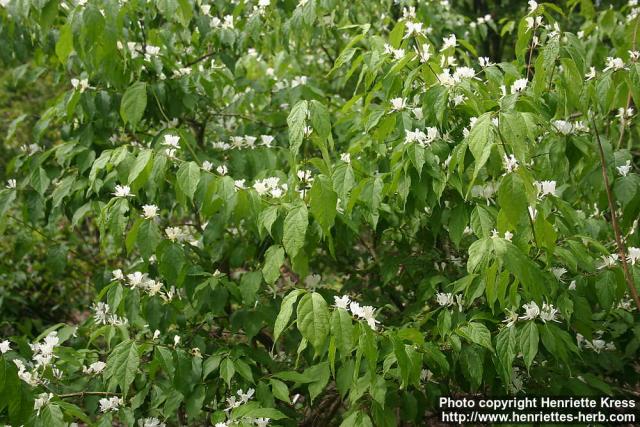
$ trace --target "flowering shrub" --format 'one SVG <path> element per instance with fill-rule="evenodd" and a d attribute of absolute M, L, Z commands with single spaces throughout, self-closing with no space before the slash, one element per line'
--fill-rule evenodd
<path fill-rule="evenodd" d="M 636 106 L 640 101 L 640 55 L 637 44 L 640 10 L 636 3 L 571 0 L 553 3 L 486 1 L 473 10 L 450 1 L 344 2 L 335 0 L 161 1 L 116 0 L 40 1 L 0 0 L 0 58 L 19 86 L 46 84 L 52 94 L 38 113 L 10 112 L 2 174 L 7 186 L 0 191 L 4 295 L 23 292 L 14 284 L 18 263 L 28 263 L 31 275 L 23 282 L 88 285 L 94 302 L 69 319 L 48 319 L 21 329 L 19 319 L 31 315 L 15 312 L 3 320 L 0 342 L 0 422 L 13 425 L 63 426 L 72 423 L 103 426 L 234 425 L 427 425 L 440 395 L 637 394 L 640 336 L 638 286 L 640 282 L 640 186 Z M 47 308 L 46 300 L 26 294 L 17 303 Z"/>

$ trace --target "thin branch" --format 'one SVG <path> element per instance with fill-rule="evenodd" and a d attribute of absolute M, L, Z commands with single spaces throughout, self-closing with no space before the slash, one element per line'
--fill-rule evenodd
<path fill-rule="evenodd" d="M 186 64 L 185 67 L 190 67 L 202 61 L 215 55 L 216 52 L 210 52 Z"/>
<path fill-rule="evenodd" d="M 77 392 L 73 393 L 61 394 L 57 395 L 57 397 L 61 398 L 82 397 L 91 395 L 104 396 L 118 396 L 121 394 L 112 392 L 87 391 L 82 391 L 84 392 Z"/>
<path fill-rule="evenodd" d="M 614 201 L 610 187 L 607 172 L 606 161 L 598 129 L 593 115 L 591 118 L 598 146 L 601 163 L 601 169 L 607 195 L 608 203 L 611 216 L 611 220 L 619 255 L 621 261 L 624 274 L 631 295 L 634 300 L 639 311 L 640 309 L 640 298 L 636 289 L 633 278 L 629 270 L 626 257 L 627 252 L 621 234 L 617 220 Z"/>

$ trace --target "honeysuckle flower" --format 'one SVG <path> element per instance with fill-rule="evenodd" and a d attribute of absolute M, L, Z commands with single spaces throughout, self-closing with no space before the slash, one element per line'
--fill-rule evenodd
<path fill-rule="evenodd" d="M 17 185 L 17 183 L 16 179 L 10 179 L 7 181 L 6 188 L 9 189 L 16 189 Z"/>
<path fill-rule="evenodd" d="M 602 255 L 602 264 L 597 268 L 600 269 L 615 267 L 619 258 L 618 254 L 611 254 L 609 255 Z"/>
<path fill-rule="evenodd" d="M 506 173 L 510 173 L 514 171 L 518 168 L 519 165 L 517 160 L 513 154 L 507 156 L 506 153 L 503 157 L 503 162 Z"/>
<path fill-rule="evenodd" d="M 335 307 L 337 308 L 341 308 L 347 310 L 351 301 L 348 295 L 343 295 L 342 297 L 334 296 Z"/>
<path fill-rule="evenodd" d="M 534 0 L 529 0 L 528 3 L 529 8 L 529 12 L 527 13 L 531 13 L 535 12 L 538 7 L 538 3 Z"/>
<path fill-rule="evenodd" d="M 404 49 L 398 48 L 400 49 L 393 49 L 392 53 L 393 55 L 394 60 L 401 60 L 399 59 L 405 58 L 404 57 L 406 53 Z"/>
<path fill-rule="evenodd" d="M 71 81 L 72 86 L 75 90 L 79 90 L 82 94 L 86 89 L 90 88 L 89 84 L 87 79 L 82 79 L 72 78 Z"/>
<path fill-rule="evenodd" d="M 504 235 L 504 239 L 508 241 L 512 241 L 512 239 L 514 235 L 509 231 L 505 231 Z"/>
<path fill-rule="evenodd" d="M 594 66 L 590 67 L 589 71 L 586 75 L 585 73 L 585 80 L 587 81 L 591 80 L 596 77 L 596 70 Z"/>
<path fill-rule="evenodd" d="M 635 62 L 639 60 L 640 58 L 640 52 L 636 50 L 629 50 L 628 52 L 630 56 L 630 60 L 633 62 Z"/>
<path fill-rule="evenodd" d="M 173 338 L 174 346 L 176 346 L 180 343 L 181 339 L 182 338 L 178 335 L 175 335 Z"/>
<path fill-rule="evenodd" d="M 160 331 L 156 329 L 153 334 L 152 339 L 153 340 L 154 340 L 158 339 L 161 333 Z"/>
<path fill-rule="evenodd" d="M 220 175 L 224 176 L 228 173 L 228 169 L 226 165 L 221 165 L 217 167 L 216 170 Z"/>
<path fill-rule="evenodd" d="M 556 196 L 556 181 L 546 180 L 544 181 L 534 181 L 534 185 L 536 186 L 538 194 L 538 199 L 542 199 L 545 195 L 551 195 Z"/>
<path fill-rule="evenodd" d="M 103 414 L 110 411 L 114 412 L 118 411 L 120 406 L 124 403 L 122 398 L 116 397 L 118 396 L 114 396 L 109 398 L 102 398 L 99 400 L 100 410 Z"/>
<path fill-rule="evenodd" d="M 91 364 L 87 367 L 88 366 L 83 366 L 83 373 L 90 375 L 94 375 L 100 373 L 106 367 L 106 363 L 105 363 L 101 361 L 98 361 Z"/>
<path fill-rule="evenodd" d="M 572 124 L 572 123 L 569 122 L 564 120 L 553 120 L 552 124 L 556 130 L 560 133 L 564 135 L 568 135 L 573 133 L 574 128 Z"/>
<path fill-rule="evenodd" d="M 425 43 L 421 45 L 421 48 L 416 47 L 416 51 L 419 57 L 420 63 L 424 63 L 428 62 L 431 57 L 431 53 L 430 51 L 431 47 L 430 45 Z"/>
<path fill-rule="evenodd" d="M 234 183 L 234 188 L 237 192 L 238 189 L 245 189 L 245 179 L 241 179 L 239 180 L 235 180 Z"/>
<path fill-rule="evenodd" d="M 423 24 L 418 22 L 418 23 L 413 22 L 409 21 L 405 21 L 405 34 L 403 38 L 405 39 L 415 34 L 416 35 L 422 35 L 423 33 Z"/>
<path fill-rule="evenodd" d="M 453 294 L 451 293 L 444 293 L 440 292 L 436 294 L 436 300 L 439 305 L 445 307 L 447 307 L 455 304 L 455 300 Z"/>
<path fill-rule="evenodd" d="M 241 389 L 237 390 L 236 394 L 238 395 L 242 404 L 247 403 L 253 396 L 255 392 L 254 388 L 250 388 L 245 392 Z"/>
<path fill-rule="evenodd" d="M 569 285 L 568 288 L 570 290 L 575 290 L 576 288 L 576 281 L 574 280 L 572 280 Z"/>
<path fill-rule="evenodd" d="M 575 132 L 589 132 L 589 129 L 587 125 L 582 121 L 577 121 L 573 123 L 573 128 Z"/>
<path fill-rule="evenodd" d="M 455 48 L 457 45 L 457 38 L 455 34 L 452 34 L 448 37 L 443 38 L 443 44 L 440 50 L 442 52 L 448 49 L 449 48 Z"/>
<path fill-rule="evenodd" d="M 629 118 L 634 115 L 634 109 L 632 108 L 628 108 L 626 109 L 621 107 L 618 110 L 616 117 L 622 120 Z"/>
<path fill-rule="evenodd" d="M 226 422 L 220 422 L 216 423 L 214 427 L 229 427 L 229 424 Z"/>
<path fill-rule="evenodd" d="M 116 184 L 114 193 L 111 193 L 116 197 L 133 197 L 133 194 L 131 194 L 130 186 L 126 185 L 117 185 Z"/>
<path fill-rule="evenodd" d="M 139 421 L 139 426 L 142 427 L 165 427 L 166 425 L 167 424 L 163 423 L 157 418 L 151 417 L 153 418 L 145 418 Z"/>
<path fill-rule="evenodd" d="M 270 418 L 263 417 L 261 418 L 256 418 L 253 420 L 256 426 L 257 427 L 265 427 L 269 425 Z"/>
<path fill-rule="evenodd" d="M 553 305 L 547 303 L 543 303 L 543 305 L 539 315 L 540 319 L 545 323 L 548 321 L 560 322 L 557 319 L 558 314 L 558 310 L 557 309 L 553 307 Z"/>
<path fill-rule="evenodd" d="M 272 147 L 273 142 L 275 139 L 276 138 L 270 135 L 261 135 L 261 145 L 265 146 L 266 147 Z"/>
<path fill-rule="evenodd" d="M 531 302 L 523 305 L 522 307 L 525 311 L 524 315 L 519 317 L 519 319 L 524 320 L 533 320 L 538 317 L 540 313 L 540 309 L 539 306 L 534 302 L 536 301 L 531 301 Z"/>
<path fill-rule="evenodd" d="M 151 219 L 155 218 L 158 214 L 158 210 L 159 210 L 158 206 L 154 205 L 144 205 L 142 206 L 143 212 L 143 217 L 147 219 Z"/>
<path fill-rule="evenodd" d="M 628 249 L 628 253 L 627 260 L 633 265 L 637 264 L 636 263 L 640 258 L 640 248 L 634 247 L 629 247 Z"/>
<path fill-rule="evenodd" d="M 124 280 L 124 275 L 121 269 L 116 269 L 112 271 L 112 280 Z"/>
<path fill-rule="evenodd" d="M 526 78 L 520 78 L 522 79 L 518 79 L 512 84 L 511 89 L 511 93 L 518 93 L 523 91 L 527 87 L 528 81 Z"/>
<path fill-rule="evenodd" d="M 351 160 L 350 153 L 346 152 L 348 153 L 342 153 L 340 156 L 340 160 L 348 164 L 352 163 L 351 162 Z"/>
<path fill-rule="evenodd" d="M 504 320 L 501 322 L 506 323 L 506 327 L 511 327 L 515 325 L 517 323 L 518 319 L 518 315 L 515 311 L 508 309 L 506 310 L 507 314 Z"/>
<path fill-rule="evenodd" d="M 11 350 L 10 346 L 10 342 L 9 340 L 5 340 L 0 342 L 0 353 L 3 354 Z"/>
<path fill-rule="evenodd" d="M 627 160 L 627 161 L 624 165 L 620 166 L 617 166 L 616 168 L 621 176 L 627 176 L 627 175 L 631 169 L 631 160 Z"/>
<path fill-rule="evenodd" d="M 525 18 L 526 26 L 526 31 L 528 31 L 541 25 L 543 20 L 542 16 L 537 16 L 535 17 L 527 17 Z M 533 45 L 537 44 L 534 38 Z"/>
<path fill-rule="evenodd" d="M 552 267 L 551 270 L 552 274 L 555 276 L 558 281 L 562 281 L 562 276 L 567 272 L 566 268 L 562 267 Z"/>
<path fill-rule="evenodd" d="M 392 111 L 400 111 L 406 108 L 406 100 L 403 98 L 394 98 L 390 100 L 390 101 L 392 108 L 391 112 Z"/>
<path fill-rule="evenodd" d="M 137 271 L 135 272 L 127 275 L 127 277 L 129 284 L 132 288 L 139 287 L 146 279 L 146 275 L 141 272 Z"/>
<path fill-rule="evenodd" d="M 49 402 L 53 397 L 53 393 L 42 393 L 38 395 L 38 396 L 34 401 L 34 410 L 36 410 L 36 413 L 39 417 L 40 411 L 41 409 L 49 403 Z"/>
<path fill-rule="evenodd" d="M 606 66 L 603 71 L 605 72 L 609 70 L 617 71 L 625 68 L 625 66 L 624 62 L 621 58 L 617 57 L 607 57 L 606 62 Z"/>
<path fill-rule="evenodd" d="M 490 60 L 490 58 L 488 57 L 479 57 L 478 59 L 480 67 L 485 68 L 494 65 Z"/>
<path fill-rule="evenodd" d="M 362 309 L 362 316 L 361 316 L 367 323 L 371 329 L 376 330 L 376 324 L 380 322 L 375 319 L 375 309 L 371 306 L 363 306 Z"/>
<path fill-rule="evenodd" d="M 175 149 L 179 149 L 180 147 L 179 140 L 180 142 L 180 136 L 176 135 L 169 134 L 165 134 L 164 136 L 164 140 L 161 145 L 163 145 L 175 148 Z"/>
<path fill-rule="evenodd" d="M 214 164 L 207 160 L 205 160 L 202 164 L 202 169 L 208 172 L 212 170 Z"/>

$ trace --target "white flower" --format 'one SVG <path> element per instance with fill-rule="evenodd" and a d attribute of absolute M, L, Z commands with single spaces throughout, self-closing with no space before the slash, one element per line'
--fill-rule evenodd
<path fill-rule="evenodd" d="M 362 309 L 362 316 L 361 316 L 367 323 L 371 329 L 376 330 L 376 324 L 380 322 L 376 320 L 375 319 L 375 315 L 374 311 L 375 309 L 371 306 L 363 306 Z"/>
<path fill-rule="evenodd" d="M 399 111 L 403 110 L 406 106 L 406 100 L 403 98 L 394 98 L 390 100 L 391 106 L 392 104 L 392 110 L 390 111 Z"/>
<path fill-rule="evenodd" d="M 556 130 L 560 133 L 564 135 L 568 135 L 573 133 L 573 127 L 572 123 L 569 122 L 564 120 L 553 120 L 552 124 Z"/>
<path fill-rule="evenodd" d="M 575 290 L 576 288 L 576 281 L 574 280 L 572 280 L 569 285 L 568 288 L 570 290 Z"/>
<path fill-rule="evenodd" d="M 631 61 L 634 62 L 638 61 L 640 58 L 640 52 L 636 50 L 629 50 L 628 52 L 630 56 Z"/>
<path fill-rule="evenodd" d="M 227 174 L 228 173 L 228 169 L 226 165 L 221 165 L 217 167 L 216 170 L 219 174 L 223 176 Z"/>
<path fill-rule="evenodd" d="M 607 57 L 606 64 L 607 64 L 604 70 L 603 71 L 605 72 L 609 70 L 615 70 L 613 71 L 624 69 L 625 65 L 622 59 L 618 57 Z"/>
<path fill-rule="evenodd" d="M 453 75 L 453 79 L 457 82 L 459 82 L 464 79 L 469 79 L 474 77 L 475 76 L 475 72 L 472 67 L 468 67 L 462 66 L 464 67 L 457 67 Z"/>
<path fill-rule="evenodd" d="M 256 427 L 264 427 L 268 426 L 270 419 L 271 418 L 257 418 L 253 420 L 256 425 Z"/>
<path fill-rule="evenodd" d="M 507 315 L 503 323 L 506 323 L 506 327 L 511 327 L 515 325 L 517 323 L 518 319 L 518 314 L 515 312 L 511 310 L 507 309 Z"/>
<path fill-rule="evenodd" d="M 352 315 L 358 317 L 362 317 L 363 313 L 362 308 L 357 302 L 353 301 L 349 304 L 349 310 L 351 311 Z"/>
<path fill-rule="evenodd" d="M 542 22 L 542 16 L 538 16 L 536 17 L 526 17 L 525 20 L 527 27 L 526 26 L 526 31 L 528 31 L 535 27 L 541 26 Z M 534 37 L 534 42 L 533 40 L 534 45 L 537 44 L 535 39 Z"/>
<path fill-rule="evenodd" d="M 97 304 L 93 304 L 92 309 L 94 312 L 94 317 L 98 324 L 105 324 L 109 323 L 109 312 L 110 308 L 109 305 L 103 302 L 98 302 Z"/>
<path fill-rule="evenodd" d="M 138 271 L 135 272 L 127 275 L 127 278 L 130 286 L 133 288 L 140 286 L 146 279 L 146 275 Z"/>
<path fill-rule="evenodd" d="M 115 188 L 115 193 L 111 193 L 116 197 L 133 197 L 133 194 L 131 194 L 130 187 L 127 185 L 116 185 Z"/>
<path fill-rule="evenodd" d="M 210 11 L 211 7 L 210 5 L 201 5 L 200 8 L 204 15 L 210 15 Z"/>
<path fill-rule="evenodd" d="M 509 231 L 505 231 L 504 235 L 504 239 L 508 241 L 512 241 L 512 239 L 514 235 Z"/>
<path fill-rule="evenodd" d="M 46 405 L 47 405 L 53 396 L 53 394 L 51 393 L 41 393 L 34 401 L 34 410 L 36 410 L 38 415 L 40 414 L 40 410 Z"/>
<path fill-rule="evenodd" d="M 80 80 L 76 78 L 71 78 L 71 83 L 74 89 L 80 91 L 80 93 L 83 93 L 86 89 L 90 88 L 89 84 L 87 79 L 82 79 Z"/>
<path fill-rule="evenodd" d="M 343 297 L 334 296 L 335 306 L 337 308 L 342 308 L 346 310 L 348 308 L 350 301 L 350 299 L 348 295 L 341 296 Z"/>
<path fill-rule="evenodd" d="M 522 79 L 518 79 L 512 84 L 511 89 L 511 93 L 517 93 L 522 91 L 527 88 L 528 80 L 525 78 L 520 78 Z"/>
<path fill-rule="evenodd" d="M 106 363 L 105 363 L 101 361 L 98 361 L 91 364 L 87 367 L 83 367 L 83 373 L 90 375 L 98 374 L 99 373 L 106 367 Z"/>
<path fill-rule="evenodd" d="M 6 340 L 0 342 L 0 353 L 3 354 L 11 350 L 10 345 L 10 341 Z"/>
<path fill-rule="evenodd" d="M 538 3 L 534 0 L 530 0 L 528 1 L 529 9 L 529 13 L 533 13 L 538 7 Z"/>
<path fill-rule="evenodd" d="M 540 314 L 540 310 L 538 305 L 533 301 L 529 302 L 531 303 L 525 304 L 521 307 L 525 310 L 525 314 L 524 316 L 520 316 L 519 319 L 526 320 L 534 320 Z"/>
<path fill-rule="evenodd" d="M 618 254 L 611 254 L 609 255 L 602 255 L 602 264 L 597 268 L 600 269 L 615 267 L 619 257 Z"/>
<path fill-rule="evenodd" d="M 121 269 L 116 269 L 112 271 L 112 280 L 124 280 L 124 275 Z"/>
<path fill-rule="evenodd" d="M 478 59 L 480 67 L 485 68 L 494 65 L 490 60 L 490 58 L 488 57 L 479 57 Z"/>
<path fill-rule="evenodd" d="M 628 250 L 628 255 L 627 259 L 633 266 L 640 258 L 640 248 L 634 247 L 629 247 Z"/>
<path fill-rule="evenodd" d="M 208 172 L 212 170 L 213 166 L 213 165 L 210 161 L 206 160 L 205 160 L 202 165 L 202 169 Z"/>
<path fill-rule="evenodd" d="M 9 179 L 7 182 L 6 188 L 11 189 L 16 189 L 17 185 L 17 183 L 16 179 Z"/>
<path fill-rule="evenodd" d="M 0 0 L 0 5 L 1 7 L 5 7 L 6 8 L 11 0 Z"/>
<path fill-rule="evenodd" d="M 430 50 L 431 46 L 428 44 L 422 44 L 422 46 L 419 50 L 416 46 L 416 50 L 419 56 L 421 64 L 422 63 L 426 63 L 431 58 L 431 54 Z"/>
<path fill-rule="evenodd" d="M 517 160 L 513 154 L 512 154 L 508 156 L 505 154 L 503 159 L 504 167 L 506 171 L 506 173 L 510 173 L 514 171 L 518 168 L 519 165 Z"/>
<path fill-rule="evenodd" d="M 240 179 L 242 180 L 235 180 L 234 183 L 234 188 L 237 192 L 238 189 L 245 189 L 245 179 Z"/>
<path fill-rule="evenodd" d="M 446 50 L 449 48 L 455 48 L 457 45 L 457 39 L 455 34 L 452 34 L 448 37 L 443 38 L 443 44 L 441 49 L 440 50 L 441 52 Z"/>
<path fill-rule="evenodd" d="M 403 38 L 405 39 L 409 37 L 414 34 L 419 35 L 423 34 L 423 24 L 421 23 L 415 23 L 410 21 L 406 21 L 405 24 L 405 35 Z"/>
<path fill-rule="evenodd" d="M 216 423 L 214 427 L 227 427 L 229 426 L 227 422 L 220 422 Z"/>
<path fill-rule="evenodd" d="M 161 333 L 160 331 L 156 329 L 153 334 L 152 339 L 153 340 L 154 340 L 158 339 Z"/>
<path fill-rule="evenodd" d="M 173 339 L 174 343 L 174 346 L 176 346 L 180 343 L 181 337 L 179 335 L 175 335 Z"/>
<path fill-rule="evenodd" d="M 555 276 L 558 281 L 562 281 L 562 277 L 567 271 L 565 268 L 561 267 L 552 267 L 551 270 L 552 274 Z"/>
<path fill-rule="evenodd" d="M 159 210 L 158 206 L 154 205 L 144 205 L 142 206 L 143 212 L 143 217 L 147 219 L 150 219 L 155 218 L 158 214 L 158 210 Z"/>
<path fill-rule="evenodd" d="M 181 148 L 180 147 L 179 142 L 180 140 L 180 136 L 169 134 L 165 134 L 164 137 L 164 142 L 162 142 L 162 145 L 171 147 L 177 149 Z"/>
<path fill-rule="evenodd" d="M 416 107 L 411 110 L 417 120 L 422 120 L 424 116 L 423 115 L 423 111 L 421 107 Z"/>
<path fill-rule="evenodd" d="M 540 199 L 547 195 L 551 195 L 556 196 L 556 181 L 545 180 L 547 181 L 534 181 L 534 185 L 536 186 L 538 194 L 538 198 Z"/>
<path fill-rule="evenodd" d="M 540 319 L 545 323 L 548 321 L 552 321 L 559 322 L 557 319 L 558 314 L 558 310 L 551 305 L 552 304 L 543 303 L 543 305 L 539 315 Z"/>
<path fill-rule="evenodd" d="M 261 145 L 262 145 L 266 147 L 272 147 L 273 142 L 275 139 L 276 138 L 270 135 L 261 135 Z"/>
<path fill-rule="evenodd" d="M 255 392 L 254 388 L 249 388 L 246 393 L 241 389 L 237 390 L 236 394 L 239 396 L 241 403 L 246 403 L 251 399 Z"/>
<path fill-rule="evenodd" d="M 138 423 L 140 427 L 165 427 L 166 425 L 167 424 L 163 423 L 157 418 L 151 417 L 153 418 L 148 418 L 140 419 Z"/>
<path fill-rule="evenodd" d="M 595 67 L 592 66 L 587 74 L 585 74 L 585 79 L 588 81 L 596 77 L 596 71 Z"/>
<path fill-rule="evenodd" d="M 110 411 L 116 412 L 123 403 L 123 399 L 115 396 L 108 398 L 103 398 L 99 400 L 100 410 L 103 414 Z"/>
<path fill-rule="evenodd" d="M 348 152 L 346 153 L 342 153 L 340 156 L 340 160 L 346 163 L 350 164 L 351 160 L 350 154 Z"/>
<path fill-rule="evenodd" d="M 436 296 L 436 300 L 439 305 L 445 307 L 455 304 L 455 302 L 454 297 L 452 293 L 437 293 Z"/>

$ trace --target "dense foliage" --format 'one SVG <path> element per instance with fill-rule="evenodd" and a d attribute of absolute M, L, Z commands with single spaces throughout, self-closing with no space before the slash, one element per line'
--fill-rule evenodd
<path fill-rule="evenodd" d="M 158 426 L 163 425 L 303 425 L 384 426 L 425 424 L 434 413 L 438 396 L 456 394 L 638 395 L 640 342 L 637 287 L 640 282 L 640 149 L 635 107 L 640 101 L 640 55 L 637 44 L 640 10 L 636 3 L 577 0 L 549 3 L 496 0 L 472 1 L 208 0 L 0 0 L 0 128 L 6 143 L 0 148 L 0 233 L 0 423 L 31 426 L 96 425 Z"/>

